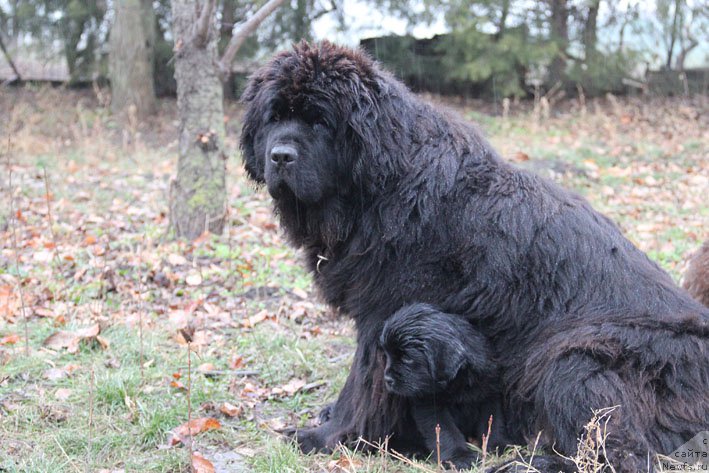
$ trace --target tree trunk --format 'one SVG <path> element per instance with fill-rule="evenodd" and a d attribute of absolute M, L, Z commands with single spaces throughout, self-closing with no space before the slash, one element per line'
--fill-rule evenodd
<path fill-rule="evenodd" d="M 172 0 L 173 34 L 175 41 L 175 73 L 180 121 L 179 128 L 179 156 L 177 176 L 170 186 L 170 225 L 176 236 L 194 239 L 207 230 L 218 235 L 224 228 L 226 204 L 224 139 L 225 135 L 222 85 L 219 74 L 217 48 L 219 30 L 213 23 L 199 39 L 195 33 L 200 11 L 204 8 L 203 2 L 192 0 Z"/>
<path fill-rule="evenodd" d="M 148 12 L 144 4 L 145 0 L 115 0 L 115 20 L 110 34 L 109 47 L 110 45 L 109 62 L 112 97 L 111 108 L 114 115 L 125 117 L 132 107 L 138 119 L 143 119 L 155 111 L 156 103 L 153 80 L 153 64 L 152 57 L 154 38 L 154 23 L 152 15 L 148 18 Z"/>
<path fill-rule="evenodd" d="M 496 39 L 500 39 L 505 34 L 506 30 L 506 25 L 509 14 L 510 6 L 510 0 L 503 0 L 502 3 L 501 8 L 500 21 L 499 19 L 498 29 L 495 35 Z"/>
<path fill-rule="evenodd" d="M 568 15 L 567 0 L 551 0 L 551 23 L 550 28 L 552 41 L 557 45 L 557 52 L 550 65 L 549 70 L 549 78 L 550 86 L 554 86 L 558 81 L 564 82 L 566 76 L 565 72 L 566 66 L 566 53 L 569 41 L 568 32 Z"/>
<path fill-rule="evenodd" d="M 672 63 L 674 48 L 676 40 L 678 33 L 678 22 L 682 5 L 682 0 L 675 0 L 673 20 L 671 28 L 670 42 L 668 47 L 666 67 L 670 71 L 672 68 Z"/>
<path fill-rule="evenodd" d="M 224 47 L 220 49 L 225 49 L 231 39 L 236 21 L 236 10 L 238 5 L 237 0 L 223 0 L 220 30 L 220 44 Z M 234 100 L 238 98 L 232 80 L 233 74 L 229 72 L 222 78 L 223 82 L 223 92 L 225 100 Z"/>
<path fill-rule="evenodd" d="M 584 26 L 583 36 L 585 59 L 587 63 L 592 61 L 596 55 L 597 35 L 597 23 L 600 1 L 601 0 L 595 0 L 590 3 Z"/>

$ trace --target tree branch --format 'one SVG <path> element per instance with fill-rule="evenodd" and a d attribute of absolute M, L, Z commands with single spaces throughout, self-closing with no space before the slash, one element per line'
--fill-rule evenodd
<path fill-rule="evenodd" d="M 213 15 L 216 3 L 216 0 L 206 0 L 204 4 L 196 25 L 194 40 L 197 47 L 201 48 L 206 45 L 210 26 L 213 19 Z"/>
<path fill-rule="evenodd" d="M 20 81 L 22 80 L 21 76 L 12 59 L 8 52 L 2 39 L 2 35 L 0 35 L 0 48 L 2 51 L 8 63 L 16 76 L 15 80 Z"/>
<path fill-rule="evenodd" d="M 227 79 L 229 74 L 231 64 L 236 54 L 250 34 L 252 34 L 261 23 L 285 1 L 283 0 L 270 0 L 260 8 L 252 17 L 248 19 L 232 37 L 221 59 L 219 66 L 223 81 Z"/>

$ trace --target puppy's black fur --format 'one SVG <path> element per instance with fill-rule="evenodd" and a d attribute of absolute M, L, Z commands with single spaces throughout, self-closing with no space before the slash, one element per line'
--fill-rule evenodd
<path fill-rule="evenodd" d="M 400 308 L 421 301 L 468 320 L 486 337 L 496 354 L 501 375 L 507 425 L 533 442 L 541 430 L 540 444 L 568 456 L 576 453 L 578 437 L 596 409 L 618 406 L 609 424 L 605 452 L 618 473 L 644 471 L 653 454 L 671 452 L 709 425 L 709 312 L 627 239 L 612 221 L 595 211 L 584 198 L 504 161 L 474 127 L 464 120 L 438 110 L 418 98 L 363 53 L 327 43 L 316 45 L 302 43 L 276 56 L 252 76 L 242 98 L 247 105 L 241 139 L 245 168 L 254 182 L 265 183 L 273 197 L 275 210 L 290 242 L 301 250 L 325 301 L 353 319 L 357 330 L 357 347 L 352 368 L 327 422 L 297 434 L 303 451 L 330 449 L 342 442 L 356 443 L 360 436 L 375 442 L 391 436 L 391 444 L 411 445 L 409 399 L 389 393 L 383 386 L 385 359 L 378 340 L 386 320 Z M 550 469 L 554 461 L 547 459 L 540 469 Z"/>
<path fill-rule="evenodd" d="M 384 380 L 387 391 L 411 400 L 412 417 L 428 452 L 436 452 L 437 442 L 436 425 L 440 426 L 440 453 L 443 464 L 450 463 L 458 468 L 469 468 L 479 457 L 467 447 L 466 438 L 473 437 L 479 439 L 488 434 L 488 421 L 492 417 L 487 446 L 490 452 L 511 442 L 507 438 L 501 400 L 499 372 L 492 349 L 485 337 L 462 317 L 444 313 L 429 305 L 415 304 L 402 308 L 387 320 L 379 340 L 386 357 Z"/>

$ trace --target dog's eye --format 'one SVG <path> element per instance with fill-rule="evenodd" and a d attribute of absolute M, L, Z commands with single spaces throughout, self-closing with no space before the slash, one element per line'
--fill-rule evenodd
<path fill-rule="evenodd" d="M 315 116 L 312 116 L 310 120 L 308 121 L 311 123 L 311 127 L 314 129 L 329 129 L 330 127 L 326 119 L 319 115 Z"/>

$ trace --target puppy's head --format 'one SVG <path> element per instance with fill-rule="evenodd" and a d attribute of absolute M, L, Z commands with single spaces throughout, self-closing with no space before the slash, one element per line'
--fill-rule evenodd
<path fill-rule="evenodd" d="M 402 308 L 390 317 L 385 325 L 380 338 L 380 344 L 386 355 L 386 365 L 384 375 L 384 380 L 387 390 L 395 394 L 406 397 L 421 397 L 445 390 L 466 362 L 466 350 L 461 330 L 467 323 L 462 317 L 443 313 L 431 306 L 424 304 L 415 304 Z"/>

